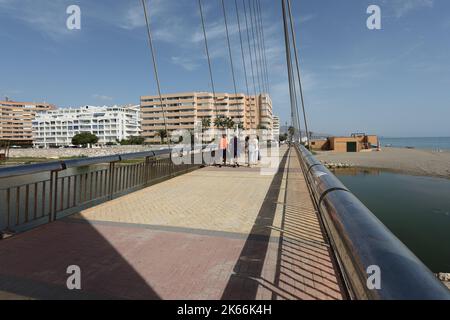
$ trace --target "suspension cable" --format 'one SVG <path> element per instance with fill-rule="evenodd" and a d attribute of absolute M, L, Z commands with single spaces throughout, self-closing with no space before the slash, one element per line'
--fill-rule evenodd
<path fill-rule="evenodd" d="M 248 49 L 250 57 L 250 59 L 253 87 L 254 90 L 255 108 L 256 106 L 257 91 L 255 73 L 254 69 L 253 58 L 252 50 L 251 50 L 249 25 L 248 21 L 246 4 L 245 3 L 246 0 L 243 0 L 243 4 L 245 20 L 246 28 L 247 39 Z M 251 101 L 249 96 L 249 98 L 250 110 L 252 110 L 251 107 Z M 252 111 L 250 111 L 250 113 L 252 117 Z"/>
<path fill-rule="evenodd" d="M 294 50 L 295 56 L 297 73 L 300 93 L 301 102 L 303 113 L 304 123 L 306 132 L 306 136 L 308 144 L 309 147 L 310 143 L 310 139 L 311 139 L 309 130 L 308 129 L 307 119 L 306 115 L 304 99 L 303 88 L 301 78 L 300 68 L 299 61 L 298 52 L 296 42 L 296 38 L 294 22 L 292 14 L 291 5 L 291 1 L 287 0 L 288 5 L 289 17 L 291 27 L 291 31 Z"/>
<path fill-rule="evenodd" d="M 247 66 L 246 66 L 244 50 L 244 43 L 242 39 L 241 19 L 239 15 L 239 7 L 237 3 L 237 0 L 234 0 L 234 4 L 236 11 L 236 18 L 238 23 L 239 37 L 239 42 L 241 46 L 242 64 L 244 68 L 245 87 L 247 95 L 245 99 L 244 100 L 244 113 L 243 115 L 245 120 L 245 107 L 247 101 L 245 100 L 249 99 L 250 113 L 250 127 L 251 125 L 252 119 L 251 117 L 252 113 L 252 109 L 250 97 L 250 92 L 248 84 Z"/>
<path fill-rule="evenodd" d="M 164 124 L 165 129 L 167 137 L 169 149 L 171 153 L 171 145 L 168 128 L 166 118 L 161 89 L 156 59 L 155 49 L 154 49 L 152 36 L 149 19 L 147 12 L 147 8 L 145 0 L 142 0 L 142 4 L 143 6 L 145 19 L 146 23 L 148 39 L 149 44 L 152 58 L 154 73 L 155 79 L 157 83 L 158 94 L 159 96 L 160 102 L 160 106 L 163 114 Z"/>
<path fill-rule="evenodd" d="M 249 8 L 251 24 L 251 26 L 252 40 L 255 58 L 256 70 L 257 79 L 258 81 L 259 93 L 262 93 L 262 88 L 260 76 L 260 71 L 258 57 L 256 42 L 256 40 L 254 28 L 254 18 L 251 1 L 250 0 Z"/>
<path fill-rule="evenodd" d="M 291 115 L 291 122 L 294 126 L 295 121 L 294 114 L 295 103 L 294 98 L 292 75 L 292 70 L 291 65 L 292 67 L 291 58 L 291 52 L 289 36 L 289 32 L 286 13 L 285 2 L 284 0 L 281 0 L 282 4 L 282 10 L 284 26 L 284 32 L 286 52 L 286 56 L 288 76 L 289 88 L 290 93 Z"/>
<path fill-rule="evenodd" d="M 262 54 L 262 49 L 260 35 L 260 30 L 259 23 L 256 0 L 253 0 L 254 17 L 255 23 L 255 28 L 257 44 L 259 60 L 261 78 L 263 90 L 265 92 L 267 92 L 266 83 L 265 71 L 264 70 Z"/>
<path fill-rule="evenodd" d="M 263 51 L 264 64 L 266 73 L 266 77 L 268 93 L 270 92 L 270 79 L 268 69 L 267 57 L 266 48 L 265 36 L 263 19 L 262 14 L 262 8 L 261 1 L 258 1 L 259 16 L 260 20 L 261 30 L 262 37 Z"/>
<path fill-rule="evenodd" d="M 214 82 L 212 68 L 211 61 L 208 44 L 206 30 L 205 26 L 205 22 L 201 0 L 198 0 L 199 8 L 201 19 L 205 46 L 208 63 L 210 79 L 212 89 L 213 97 L 213 105 L 215 108 L 216 118 L 218 118 L 218 108 L 216 102 L 216 95 Z"/>
<path fill-rule="evenodd" d="M 239 9 L 238 5 L 237 0 L 235 0 L 235 5 L 237 18 L 239 34 L 240 43 L 242 58 L 243 68 L 245 77 L 246 91 L 248 98 L 250 94 L 249 89 L 248 77 L 247 72 L 246 62 L 245 58 L 243 42 L 241 25 L 240 20 Z"/>
<path fill-rule="evenodd" d="M 291 58 L 290 64 L 292 81 L 293 95 L 295 103 L 294 114 L 294 118 L 296 122 L 298 130 L 298 135 L 301 143 L 302 139 L 301 124 L 300 118 L 298 105 L 297 88 L 295 80 L 295 75 L 293 71 L 293 63 Z"/>
<path fill-rule="evenodd" d="M 235 75 L 233 59 L 231 46 L 229 32 L 227 18 L 225 5 L 224 0 L 222 0 L 222 7 L 225 25 L 227 40 L 229 54 L 231 71 L 232 75 L 233 83 L 234 88 L 235 98 L 237 98 L 237 92 L 236 79 Z M 240 117 L 238 117 L 238 123 L 240 123 Z"/>

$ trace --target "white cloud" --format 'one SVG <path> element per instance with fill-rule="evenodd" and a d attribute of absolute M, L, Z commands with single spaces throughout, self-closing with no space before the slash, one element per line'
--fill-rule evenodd
<path fill-rule="evenodd" d="M 123 13 L 120 20 L 119 26 L 124 29 L 131 30 L 138 28 L 144 27 L 146 24 L 145 20 L 144 11 L 141 1 L 133 1 L 128 3 L 128 7 L 121 10 Z M 169 1 L 157 0 L 153 0 L 147 1 L 147 12 L 150 20 L 155 19 L 164 14 L 168 9 L 168 5 Z"/>
<path fill-rule="evenodd" d="M 305 14 L 307 15 L 303 15 L 299 17 L 299 23 L 305 23 L 315 19 L 317 16 L 314 14 Z"/>
<path fill-rule="evenodd" d="M 112 101 L 113 99 L 114 98 L 106 95 L 96 94 L 94 94 L 93 97 L 94 98 L 98 100 L 105 101 Z"/>
<path fill-rule="evenodd" d="M 124 28 L 125 29 L 130 30 L 138 28 L 143 27 L 146 25 L 142 6 L 139 6 L 135 5 L 127 9 L 125 14 L 120 25 L 120 27 Z"/>
<path fill-rule="evenodd" d="M 76 34 L 78 33 L 72 30 L 68 30 L 66 26 L 66 21 L 68 17 L 66 10 L 68 5 L 67 1 L 60 0 L 54 1 L 45 1 L 47 2 L 28 0 L 17 1 L 7 0 L 0 0 L 0 14 L 16 19 L 27 25 L 34 30 L 54 40 L 60 40 L 61 38 Z"/>
<path fill-rule="evenodd" d="M 434 4 L 434 0 L 383 0 L 385 6 L 389 6 L 393 11 L 396 18 L 401 18 L 413 11 L 423 8 L 432 8 Z"/>
<path fill-rule="evenodd" d="M 192 71 L 196 70 L 199 66 L 199 63 L 188 57 L 182 57 L 174 56 L 172 57 L 171 58 L 171 62 L 176 65 L 180 66 L 186 70 L 188 71 Z"/>

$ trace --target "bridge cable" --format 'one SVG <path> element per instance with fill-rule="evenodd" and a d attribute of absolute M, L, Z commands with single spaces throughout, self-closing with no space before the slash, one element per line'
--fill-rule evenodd
<path fill-rule="evenodd" d="M 302 140 L 302 136 L 301 125 L 299 110 L 298 103 L 297 88 L 295 80 L 295 77 L 292 59 L 291 58 L 290 64 L 291 72 L 292 80 L 291 78 L 292 83 L 293 93 L 295 104 L 294 113 L 294 117 L 297 129 L 298 129 L 298 134 L 300 141 Z"/>
<path fill-rule="evenodd" d="M 260 94 L 264 91 L 265 91 L 264 87 L 264 83 L 262 79 L 260 63 L 260 56 L 259 43 L 257 40 L 257 36 L 258 36 L 256 20 L 255 15 L 255 11 L 254 2 L 255 1 L 251 0 L 249 1 L 250 11 L 252 20 L 252 25 L 253 39 L 257 69 L 258 79 L 260 82 Z"/>
<path fill-rule="evenodd" d="M 250 42 L 250 31 L 247 14 L 247 10 L 245 2 L 247 0 L 243 0 L 243 4 L 244 12 L 246 27 L 247 41 L 248 49 L 250 57 L 251 68 L 253 84 L 253 88 L 255 96 L 256 96 L 257 89 L 256 86 L 256 79 L 255 75 L 253 61 L 253 57 Z"/>
<path fill-rule="evenodd" d="M 237 97 L 237 92 L 236 79 L 235 75 L 233 59 L 231 46 L 229 34 L 228 24 L 225 5 L 224 0 L 221 0 L 222 4 L 223 15 L 224 17 L 225 27 L 227 39 L 228 48 L 230 61 L 231 70 L 233 82 L 235 97 L 236 99 Z M 238 119 L 238 123 L 242 122 L 239 115 Z M 240 112 L 238 114 L 240 115 Z M 231 108 L 231 103 L 230 106 Z"/>
<path fill-rule="evenodd" d="M 288 5 L 289 17 L 291 28 L 292 39 L 293 43 L 293 47 L 295 55 L 296 67 L 299 86 L 301 102 L 303 114 L 305 128 L 306 132 L 306 136 L 308 144 L 309 147 L 310 145 L 311 137 L 308 129 L 308 125 L 305 108 L 303 89 L 301 78 L 300 66 L 299 61 L 298 52 L 296 42 L 296 38 L 294 22 L 292 14 L 291 5 L 291 0 L 287 0 Z"/>
<path fill-rule="evenodd" d="M 238 5 L 237 0 L 235 0 L 235 6 L 237 18 L 239 35 L 241 52 L 242 56 L 243 70 L 244 70 L 246 89 L 247 97 L 250 98 L 250 94 L 249 87 L 247 71 L 245 56 L 243 42 L 241 25 Z"/>
<path fill-rule="evenodd" d="M 242 35 L 242 31 L 239 12 L 239 8 L 238 5 L 237 0 L 235 0 L 235 7 L 238 26 L 239 35 L 241 52 L 243 68 L 246 88 L 246 97 L 244 100 L 244 110 L 243 115 L 245 120 L 245 107 L 247 103 L 247 99 L 248 99 L 250 108 L 251 108 L 251 99 L 250 95 L 248 78 L 246 62 L 244 51 L 244 48 Z"/>
<path fill-rule="evenodd" d="M 148 41 L 151 53 L 154 72 L 155 79 L 157 84 L 158 93 L 160 101 L 160 105 L 163 115 L 165 131 L 166 131 L 168 145 L 170 153 L 172 148 L 171 145 L 169 134 L 164 106 L 163 101 L 160 83 L 157 65 L 156 58 L 155 49 L 154 49 L 152 36 L 149 19 L 147 12 L 147 6 L 145 0 L 142 0 L 142 2 L 144 13 L 147 31 Z"/>
<path fill-rule="evenodd" d="M 266 64 L 264 62 L 263 51 L 261 33 L 261 28 L 259 20 L 258 4 L 258 0 L 254 0 L 254 5 L 255 21 L 257 38 L 258 42 L 258 46 L 260 61 L 261 73 L 262 81 L 264 88 L 265 93 L 267 93 L 268 89 L 267 88 L 267 78 L 264 65 Z"/>
<path fill-rule="evenodd" d="M 285 0 L 281 0 L 282 5 L 282 9 L 284 28 L 285 47 L 286 51 L 286 57 L 288 76 L 289 90 L 290 94 L 291 114 L 291 122 L 294 128 L 295 128 L 295 120 L 294 111 L 295 105 L 292 76 L 291 50 L 288 27 L 286 12 Z"/>
<path fill-rule="evenodd" d="M 264 66 L 265 64 L 266 77 L 268 93 L 270 93 L 270 79 L 269 75 L 267 58 L 266 45 L 264 27 L 262 13 L 262 8 L 261 1 L 260 1 L 256 3 L 258 3 L 259 14 L 261 29 L 262 40 L 263 48 Z"/>
<path fill-rule="evenodd" d="M 256 41 L 257 51 L 259 59 L 259 63 L 261 80 L 262 87 L 264 92 L 266 91 L 265 82 L 265 77 L 263 69 L 263 65 L 261 53 L 260 37 L 258 21 L 257 14 L 256 5 L 256 1 L 252 0 L 254 16 L 255 26 L 255 32 L 256 36 L 255 41 Z"/>
<path fill-rule="evenodd" d="M 198 0 L 200 14 L 204 39 L 206 54 L 208 62 L 210 80 L 212 89 L 213 97 L 213 104 L 215 108 L 216 118 L 217 120 L 218 116 L 218 108 L 216 102 L 216 95 L 214 82 L 212 68 L 210 55 L 209 50 L 207 37 L 205 25 L 205 21 L 203 13 L 202 5 L 201 0 Z"/>
<path fill-rule="evenodd" d="M 249 50 L 251 69 L 253 86 L 254 92 L 255 106 L 256 108 L 257 91 L 256 80 L 254 67 L 253 60 L 253 56 L 251 48 L 250 39 L 250 29 L 247 14 L 247 10 L 245 0 L 243 0 L 243 6 L 245 19 L 246 29 L 247 38 L 248 52 Z M 250 115 L 252 118 L 252 111 L 251 106 L 252 106 L 250 98 L 249 97 L 250 109 Z"/>
<path fill-rule="evenodd" d="M 255 33 L 254 26 L 254 17 L 251 2 L 251 0 L 249 6 L 251 25 L 252 41 L 253 45 L 255 58 L 256 72 L 258 83 L 259 91 L 260 95 L 262 92 L 262 88 L 260 76 L 260 72 L 258 56 L 257 49 Z"/>

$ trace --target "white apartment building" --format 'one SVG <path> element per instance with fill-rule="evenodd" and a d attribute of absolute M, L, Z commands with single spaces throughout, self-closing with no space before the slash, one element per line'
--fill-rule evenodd
<path fill-rule="evenodd" d="M 34 147 L 40 147 L 47 148 L 53 146 L 72 146 L 72 137 L 79 133 L 88 132 L 94 134 L 99 138 L 98 145 L 103 145 L 126 139 L 132 136 L 140 136 L 140 105 L 134 106 L 117 106 L 107 107 L 85 106 L 78 108 L 64 108 L 38 113 L 32 123 L 34 143 Z"/>

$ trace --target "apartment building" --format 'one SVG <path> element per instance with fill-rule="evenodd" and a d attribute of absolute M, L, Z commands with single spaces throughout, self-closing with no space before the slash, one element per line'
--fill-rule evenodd
<path fill-rule="evenodd" d="M 98 145 L 104 145 L 108 143 L 114 143 L 118 140 L 126 139 L 132 136 L 140 136 L 140 108 L 137 104 L 136 106 L 117 106 L 107 107 L 85 106 L 78 108 L 62 108 L 57 110 L 53 110 L 37 114 L 36 118 L 33 122 L 34 146 L 45 148 L 55 146 L 68 146 L 72 145 L 71 139 L 77 134 L 84 132 L 88 132 L 96 135 L 99 139 Z"/>
<path fill-rule="evenodd" d="M 214 120 L 219 116 L 232 118 L 236 124 L 242 124 L 245 129 L 256 129 L 262 126 L 271 131 L 272 125 L 272 101 L 268 95 L 252 96 L 247 96 L 243 94 L 232 94 L 220 93 L 216 94 L 214 103 L 213 94 L 208 92 L 189 92 L 163 95 L 162 107 L 159 96 L 141 96 L 142 137 L 145 137 L 147 142 L 159 142 L 158 130 L 165 130 L 165 120 L 169 133 L 179 130 L 192 130 L 201 123 L 202 119 L 206 118 L 210 119 L 213 127 Z"/>
<path fill-rule="evenodd" d="M 54 105 L 43 103 L 38 103 L 18 102 L 6 100 L 4 101 L 0 101 L 0 140 L 7 140 L 16 145 L 31 145 L 33 142 L 33 138 L 32 123 L 38 113 L 56 109 Z"/>
<path fill-rule="evenodd" d="M 278 138 L 280 134 L 280 118 L 277 116 L 273 116 L 273 127 L 272 131 L 273 137 L 278 139 Z"/>

